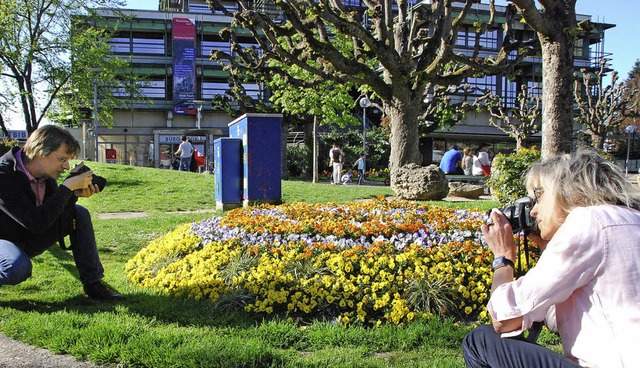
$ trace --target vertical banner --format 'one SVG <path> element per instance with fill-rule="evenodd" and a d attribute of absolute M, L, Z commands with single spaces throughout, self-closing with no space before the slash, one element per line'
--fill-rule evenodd
<path fill-rule="evenodd" d="M 173 92 L 174 114 L 183 114 L 196 115 L 196 109 L 193 102 L 195 95 L 195 86 L 196 82 L 195 73 L 195 20 L 187 18 L 173 18 Z"/>

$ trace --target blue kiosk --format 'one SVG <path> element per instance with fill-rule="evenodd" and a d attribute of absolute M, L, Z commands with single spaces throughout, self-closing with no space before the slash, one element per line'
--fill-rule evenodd
<path fill-rule="evenodd" d="M 242 184 L 243 180 L 242 167 L 242 140 L 237 138 L 230 138 L 227 137 L 214 140 L 213 150 L 215 167 L 214 171 L 215 175 L 214 194 L 216 202 L 216 209 L 224 211 L 242 206 Z"/>
<path fill-rule="evenodd" d="M 281 134 L 282 114 L 269 114 L 249 113 L 242 116 L 229 123 L 229 134 L 230 138 L 240 139 L 242 143 L 242 175 L 243 179 L 242 192 L 243 206 L 246 206 L 263 203 L 278 204 L 282 203 L 282 197 L 281 180 L 282 176 L 281 159 L 281 144 L 282 138 Z"/>

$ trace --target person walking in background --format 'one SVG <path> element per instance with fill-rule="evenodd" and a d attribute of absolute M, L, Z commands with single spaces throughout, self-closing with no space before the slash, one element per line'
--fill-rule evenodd
<path fill-rule="evenodd" d="M 175 155 L 179 156 L 180 160 L 179 171 L 190 171 L 192 156 L 194 149 L 192 145 L 188 140 L 187 137 L 183 135 L 181 138 L 182 143 L 180 144 L 178 149 L 175 153 Z"/>
<path fill-rule="evenodd" d="M 453 174 L 462 175 L 463 171 L 459 164 L 462 160 L 462 154 L 459 150 L 458 144 L 457 146 L 455 143 L 449 151 L 445 152 L 440 163 L 440 169 L 446 174 Z"/>
<path fill-rule="evenodd" d="M 485 240 L 494 256 L 491 294 L 487 307 L 493 323 L 478 327 L 466 336 L 462 345 L 466 366 L 470 368 L 501 367 L 598 367 L 617 368 L 638 366 L 638 344 L 640 340 L 640 223 L 640 188 L 628 181 L 623 171 L 615 163 L 603 158 L 593 149 L 580 149 L 570 155 L 555 155 L 531 166 L 525 178 L 525 185 L 531 200 L 530 214 L 537 226 L 528 236 L 539 245 L 542 252 L 537 264 L 515 281 L 514 262 L 519 256 L 510 223 L 501 210 L 493 209 L 488 222 L 480 226 Z M 543 319 L 549 329 L 557 331 L 562 341 L 564 356 L 524 339 L 522 333 Z"/>
<path fill-rule="evenodd" d="M 331 165 L 333 170 L 332 175 L 332 184 L 339 184 L 341 181 L 341 174 L 343 163 L 344 157 L 344 153 L 337 143 L 333 143 L 333 145 L 329 152 L 330 160 Z"/>
<path fill-rule="evenodd" d="M 361 153 L 359 159 L 354 163 L 353 167 L 357 167 L 357 168 L 359 175 L 358 181 L 357 185 L 361 185 L 365 174 L 365 157 L 366 157 L 365 153 Z"/>
<path fill-rule="evenodd" d="M 488 152 L 491 145 L 487 143 L 483 143 L 479 146 L 477 155 L 479 163 L 480 163 L 482 171 L 482 175 L 487 176 L 491 176 L 491 162 L 490 157 Z"/>
<path fill-rule="evenodd" d="M 32 276 L 32 258 L 41 254 L 55 243 L 60 242 L 68 235 L 74 260 L 85 292 L 91 298 L 103 300 L 119 300 L 125 297 L 108 289 L 101 281 L 104 276 L 104 270 L 99 258 L 94 231 L 89 211 L 76 203 L 78 197 L 90 197 L 100 191 L 100 187 L 92 182 L 93 171 L 79 173 L 84 163 L 79 164 L 71 171 L 78 174 L 65 178 L 59 186 L 57 180 L 69 167 L 69 160 L 75 158 L 80 151 L 80 145 L 67 129 L 54 125 L 43 125 L 30 135 L 23 148 L 15 147 L 0 158 L 0 285 L 17 285 Z"/>
<path fill-rule="evenodd" d="M 473 175 L 472 172 L 473 167 L 474 157 L 472 150 L 468 147 L 463 148 L 463 157 L 462 166 L 464 174 L 465 175 L 469 176 Z"/>

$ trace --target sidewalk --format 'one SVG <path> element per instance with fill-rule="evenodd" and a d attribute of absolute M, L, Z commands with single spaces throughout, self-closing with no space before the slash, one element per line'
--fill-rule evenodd
<path fill-rule="evenodd" d="M 31 346 L 12 339 L 0 333 L 0 367 L 5 368 L 107 368 L 93 364 L 89 362 L 85 362 L 77 360 L 72 355 L 55 354 L 48 350 Z"/>

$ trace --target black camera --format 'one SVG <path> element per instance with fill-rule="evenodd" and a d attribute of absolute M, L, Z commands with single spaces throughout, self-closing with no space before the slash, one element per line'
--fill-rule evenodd
<path fill-rule="evenodd" d="M 97 184 L 101 192 L 102 191 L 103 191 L 107 183 L 107 180 L 103 177 L 93 174 L 92 179 L 92 184 Z M 68 177 L 72 177 L 91 170 L 88 166 L 84 165 L 83 164 L 80 168 L 75 171 L 72 170 L 69 174 Z M 77 165 L 73 168 L 77 167 Z"/>
<path fill-rule="evenodd" d="M 528 232 L 534 228 L 536 224 L 535 219 L 530 214 L 534 204 L 530 197 L 523 197 L 515 201 L 513 206 L 507 206 L 501 209 L 501 210 L 506 217 L 512 227 L 513 233 L 517 233 L 521 231 Z M 492 210 L 487 211 L 487 217 L 489 217 Z"/>

